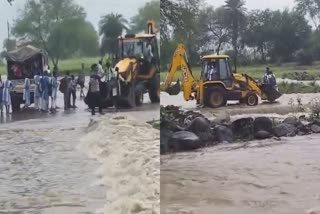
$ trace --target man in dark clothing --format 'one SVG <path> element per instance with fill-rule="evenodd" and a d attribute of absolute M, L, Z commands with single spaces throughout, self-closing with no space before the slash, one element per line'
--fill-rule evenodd
<path fill-rule="evenodd" d="M 88 95 L 88 103 L 89 107 L 91 110 L 92 115 L 95 115 L 95 107 L 99 107 L 99 111 L 101 115 L 103 113 L 102 108 L 100 100 L 100 86 L 99 79 L 98 75 L 92 74 L 90 78 Z"/>
<path fill-rule="evenodd" d="M 73 107 L 71 108 L 76 108 L 75 102 L 76 100 L 76 88 L 77 84 L 75 78 L 75 76 L 73 75 L 71 75 L 71 79 L 68 86 L 68 89 L 70 93 L 69 94 L 69 106 Z M 71 102 L 71 95 L 72 97 L 72 102 L 73 100 L 72 106 L 70 102 Z"/>

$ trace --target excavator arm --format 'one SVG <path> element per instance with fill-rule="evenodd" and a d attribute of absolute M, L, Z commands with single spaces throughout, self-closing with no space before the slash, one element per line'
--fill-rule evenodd
<path fill-rule="evenodd" d="M 183 44 L 179 44 L 174 53 L 172 60 L 171 66 L 164 84 L 164 90 L 171 95 L 175 95 L 179 93 L 180 92 L 180 88 L 179 79 L 177 82 L 175 86 L 171 86 L 173 80 L 178 69 L 182 71 L 182 86 L 184 98 L 186 101 L 194 99 L 192 95 L 193 92 L 196 92 L 197 88 L 197 85 L 190 68 L 188 62 L 186 53 L 185 48 Z"/>

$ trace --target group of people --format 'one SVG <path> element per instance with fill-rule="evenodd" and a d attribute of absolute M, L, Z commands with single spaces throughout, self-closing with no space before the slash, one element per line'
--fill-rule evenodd
<path fill-rule="evenodd" d="M 52 76 L 49 68 L 49 66 L 43 73 L 43 75 L 41 75 L 41 71 L 36 69 L 34 77 L 35 88 L 34 95 L 34 105 L 35 109 L 44 112 L 48 112 L 49 110 L 49 100 L 51 97 L 51 102 L 50 111 L 55 112 L 57 107 L 56 106 L 57 93 L 58 89 L 59 83 L 57 79 L 57 71 L 53 71 Z M 30 79 L 26 78 L 25 79 L 23 97 L 25 104 L 24 108 L 28 108 L 29 107 L 31 102 L 30 91 Z"/>

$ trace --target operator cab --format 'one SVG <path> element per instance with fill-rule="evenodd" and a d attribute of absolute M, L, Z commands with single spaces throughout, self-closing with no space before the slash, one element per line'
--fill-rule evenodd
<path fill-rule="evenodd" d="M 140 70 L 141 74 L 145 74 L 149 71 L 152 64 L 155 65 L 159 64 L 158 60 L 159 58 L 157 42 L 155 35 L 149 34 L 137 34 L 133 35 L 127 35 L 123 37 L 119 37 L 118 42 L 118 61 L 123 59 L 126 58 L 133 58 L 137 59 L 140 63 L 141 68 Z"/>
<path fill-rule="evenodd" d="M 204 82 L 211 81 L 222 81 L 227 87 L 231 87 L 233 83 L 233 74 L 231 70 L 229 59 L 229 57 L 225 55 L 206 55 L 208 56 L 204 56 L 200 59 L 202 60 L 201 78 Z"/>

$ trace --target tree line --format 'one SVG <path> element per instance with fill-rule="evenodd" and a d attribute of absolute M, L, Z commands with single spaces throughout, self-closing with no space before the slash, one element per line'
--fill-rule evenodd
<path fill-rule="evenodd" d="M 130 21 L 125 19 L 121 14 L 115 13 L 111 13 L 101 17 L 99 24 L 99 32 L 97 32 L 92 24 L 86 20 L 87 16 L 84 8 L 77 4 L 72 0 L 28 0 L 15 21 L 12 30 L 13 34 L 17 40 L 23 41 L 46 50 L 54 66 L 58 67 L 59 61 L 67 58 L 81 56 L 103 56 L 106 54 L 115 54 L 117 44 L 115 41 L 118 36 L 125 32 L 137 32 L 145 29 L 147 20 L 152 19 L 159 23 L 160 17 L 159 10 L 160 6 L 160 2 L 155 0 L 146 3 Z M 5 40 L 4 45 L 10 44 L 10 41 Z M 14 4 L 13 0 L 8 0 L 9 4 Z"/>
<path fill-rule="evenodd" d="M 247 10 L 245 0 L 226 0 L 223 6 L 216 8 L 210 5 L 205 4 L 204 0 L 161 0 L 161 51 L 162 66 L 170 63 L 171 56 L 177 44 L 181 42 L 185 44 L 189 57 L 189 62 L 193 65 L 198 63 L 200 55 L 211 53 L 226 53 L 231 57 L 235 66 L 239 64 L 243 65 L 263 63 L 276 63 L 293 62 L 297 61 L 300 64 L 310 64 L 315 60 L 320 60 L 320 1 L 316 0 L 295 0 L 295 5 L 292 9 L 274 10 L 267 9 L 261 10 Z"/>

